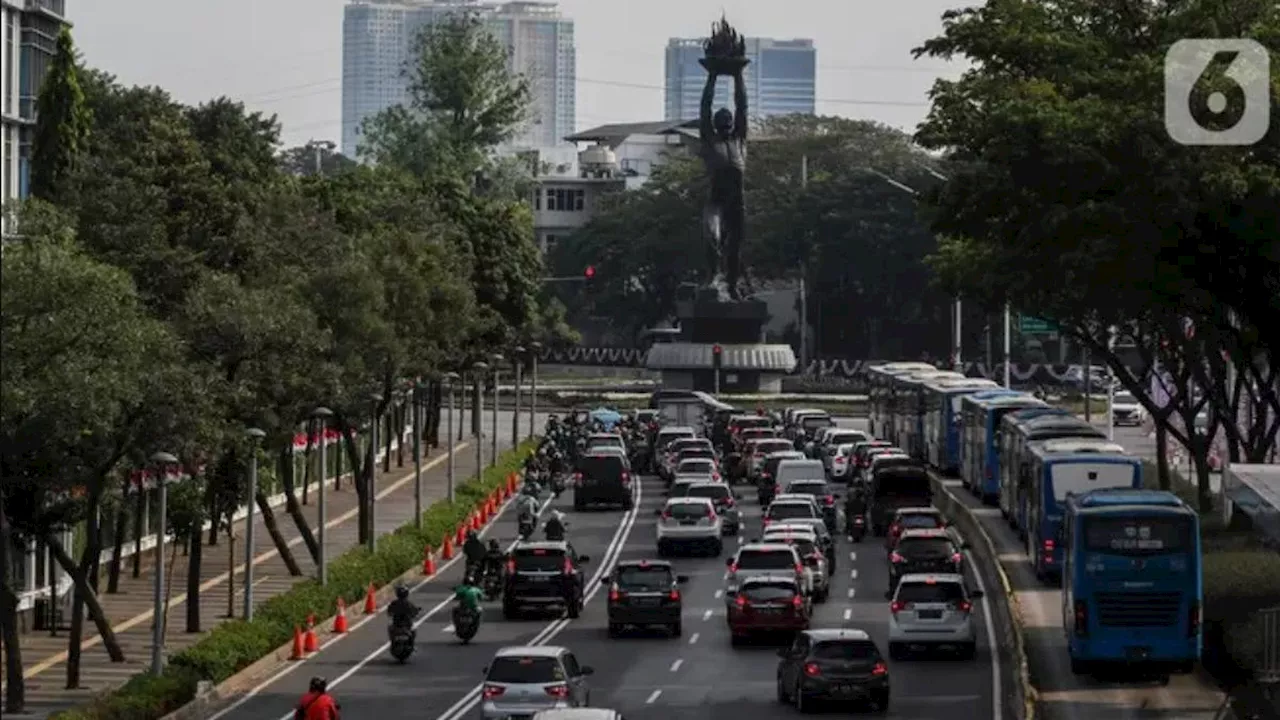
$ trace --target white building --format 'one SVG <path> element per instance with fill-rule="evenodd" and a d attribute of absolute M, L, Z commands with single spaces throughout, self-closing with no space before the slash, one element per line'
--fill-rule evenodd
<path fill-rule="evenodd" d="M 354 0 L 345 7 L 343 28 L 342 153 L 355 158 L 360 141 L 360 124 L 387 108 L 406 103 L 408 79 L 404 72 L 414 41 L 421 31 L 446 15 L 459 12 L 480 12 L 496 38 L 508 49 L 511 70 L 526 76 L 532 90 L 532 118 L 511 144 L 516 149 L 551 147 L 562 144 L 562 138 L 574 130 L 576 121 L 576 57 L 573 20 L 562 17 L 555 2 L 530 2 L 484 3 L 474 0 Z"/>
<path fill-rule="evenodd" d="M 767 38 L 746 38 L 746 54 L 750 62 L 744 74 L 749 110 L 753 117 L 795 114 L 814 114 L 816 105 L 816 50 L 811 39 L 782 40 Z M 665 52 L 665 116 L 668 120 L 695 119 L 699 116 L 701 99 L 707 75 L 698 61 L 704 56 L 703 39 L 671 38 Z M 732 79 L 721 77 L 717 84 L 715 107 L 732 107 Z"/>
<path fill-rule="evenodd" d="M 0 78 L 3 84 L 0 99 L 3 139 L 3 154 L 0 158 L 0 202 L 6 203 L 26 197 L 28 193 L 30 147 L 36 102 L 45 73 L 56 52 L 57 36 L 65 23 L 65 0 L 0 0 L 0 14 L 3 20 L 3 51 L 0 55 Z M 7 236 L 10 230 L 6 219 L 2 233 Z"/>

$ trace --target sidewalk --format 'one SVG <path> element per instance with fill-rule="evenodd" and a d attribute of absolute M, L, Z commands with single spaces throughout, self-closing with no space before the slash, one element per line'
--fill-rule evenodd
<path fill-rule="evenodd" d="M 153 564 L 145 561 L 139 579 L 122 572 L 118 594 L 99 594 L 105 614 L 109 617 L 127 661 L 112 664 L 91 621 L 86 618 L 81 660 L 81 688 L 66 690 L 67 637 L 64 631 L 54 638 L 47 632 L 29 632 L 20 636 L 26 683 L 26 711 L 17 717 L 43 718 L 55 712 L 74 707 L 150 668 L 154 581 Z M 259 513 L 255 514 L 254 605 L 289 590 L 294 584 L 313 576 L 316 568 L 293 521 L 281 507 L 275 508 L 276 524 L 304 575 L 291 578 L 266 530 Z M 390 473 L 383 473 L 378 465 L 376 526 L 379 534 L 387 533 L 413 520 L 414 472 L 411 452 L 405 451 L 405 466 L 398 467 L 393 449 Z M 201 630 L 207 632 L 226 618 L 228 607 L 228 571 L 232 564 L 225 537 L 219 538 L 217 547 L 205 544 L 201 569 Z M 357 544 L 357 495 L 349 482 L 344 482 L 340 491 L 330 491 L 326 500 L 328 557 L 332 560 Z M 188 561 L 180 549 L 168 579 L 170 595 L 165 644 L 167 658 L 198 641 L 204 633 L 186 633 Z M 423 458 L 423 509 L 447 495 L 447 450 Z M 241 521 L 236 528 L 234 610 L 238 618 L 243 607 L 244 526 Z M 455 482 L 460 484 L 476 473 L 475 447 L 470 438 L 455 448 Z M 510 413 L 501 413 L 499 425 L 499 450 L 511 448 Z M 315 496 L 302 510 L 317 530 Z M 484 458 L 489 461 L 489 439 L 486 435 Z"/>

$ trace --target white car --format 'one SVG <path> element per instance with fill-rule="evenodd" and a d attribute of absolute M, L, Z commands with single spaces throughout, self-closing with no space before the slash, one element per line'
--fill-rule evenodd
<path fill-rule="evenodd" d="M 729 570 L 726 575 L 725 604 L 732 604 L 741 582 L 751 577 L 791 575 L 801 584 L 805 595 L 812 595 L 811 573 L 806 572 L 805 566 L 794 547 L 785 543 L 750 543 L 740 547 L 735 555 L 725 560 Z"/>
<path fill-rule="evenodd" d="M 681 461 L 674 471 L 674 477 L 679 478 L 684 476 L 695 477 L 704 477 L 719 482 L 721 476 L 714 460 L 703 458 L 689 458 Z"/>
<path fill-rule="evenodd" d="M 772 523 L 783 522 L 800 518 L 812 518 L 821 519 L 821 513 L 810 496 L 792 496 L 786 499 L 779 496 L 768 507 L 764 512 L 762 519 L 762 526 L 767 529 Z"/>
<path fill-rule="evenodd" d="M 712 499 L 700 497 L 680 497 L 667 500 L 663 508 L 657 511 L 659 518 L 656 528 L 657 551 L 660 557 L 666 557 L 678 549 L 689 550 L 701 549 L 719 557 L 723 551 L 723 520 L 716 511 Z"/>
<path fill-rule="evenodd" d="M 907 574 L 902 577 L 896 589 L 890 593 L 891 600 L 888 633 L 890 657 L 895 660 L 904 658 L 914 647 L 951 647 L 964 659 L 972 659 L 976 650 L 975 624 L 973 620 L 973 600 L 983 597 L 981 591 L 967 589 L 963 577 L 957 574 Z"/>
<path fill-rule="evenodd" d="M 849 483 L 852 479 L 853 451 L 855 446 L 852 442 L 837 446 L 831 458 L 830 475 L 833 481 Z"/>
<path fill-rule="evenodd" d="M 813 588 L 813 598 L 815 602 L 822 603 L 828 599 L 830 592 L 830 572 L 828 571 L 827 560 L 816 533 L 810 529 L 806 531 L 786 530 L 766 532 L 760 541 L 766 543 L 783 543 L 792 545 L 800 556 L 806 572 L 806 586 Z"/>
<path fill-rule="evenodd" d="M 1130 392 L 1116 392 L 1113 398 L 1111 408 L 1113 423 L 1117 426 L 1126 425 L 1141 426 L 1144 419 L 1144 411 L 1142 406 Z"/>
<path fill-rule="evenodd" d="M 626 455 L 626 447 L 624 439 L 621 435 L 614 433 L 597 433 L 590 435 L 587 439 L 586 448 L 587 452 L 591 452 L 599 448 L 608 447 L 619 448 Z"/>

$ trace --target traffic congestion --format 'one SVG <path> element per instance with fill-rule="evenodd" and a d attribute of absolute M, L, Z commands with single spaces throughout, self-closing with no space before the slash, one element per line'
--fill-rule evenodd
<path fill-rule="evenodd" d="M 992 665 L 990 611 L 961 537 L 932 505 L 928 477 L 920 463 L 872 462 L 887 445 L 869 435 L 864 422 L 799 408 L 776 413 L 728 407 L 703 394 L 658 392 L 645 410 L 581 410 L 548 421 L 541 448 L 528 458 L 521 493 L 497 520 L 467 539 L 462 556 L 429 582 L 403 589 L 404 603 L 387 612 L 388 632 L 361 631 L 308 659 L 298 672 L 284 672 L 213 718 L 291 718 L 299 699 L 319 681 L 345 717 L 408 716 L 433 719 L 532 720 L 716 716 L 775 717 L 783 713 L 825 710 L 929 718 L 956 712 L 991 718 L 999 683 Z M 397 626 L 409 632 L 414 651 L 404 659 L 390 654 Z"/>

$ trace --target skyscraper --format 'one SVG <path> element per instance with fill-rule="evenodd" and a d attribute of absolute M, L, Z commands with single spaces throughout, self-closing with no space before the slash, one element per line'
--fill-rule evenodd
<path fill-rule="evenodd" d="M 816 50 L 811 39 L 778 40 L 767 38 L 746 38 L 746 56 L 751 61 L 745 73 L 749 107 L 752 115 L 762 117 L 797 113 L 814 114 L 815 108 Z M 665 59 L 665 120 L 689 120 L 698 118 L 702 91 L 706 80 L 706 72 L 697 61 L 703 56 L 703 39 L 671 38 L 667 44 Z M 717 87 L 715 107 L 732 107 L 732 79 L 721 78 Z"/>
<path fill-rule="evenodd" d="M 562 138 L 574 132 L 576 119 L 576 61 L 573 20 L 562 17 L 554 2 L 532 2 L 484 3 L 472 0 L 354 0 L 345 8 L 343 37 L 342 152 L 354 157 L 360 141 L 359 132 L 362 123 L 382 110 L 407 101 L 408 78 L 403 74 L 415 39 L 421 31 L 443 17 L 456 12 L 479 12 L 498 41 L 507 48 L 511 70 L 524 75 L 531 85 L 531 119 L 510 143 L 517 148 L 540 148 L 564 144 Z"/>
<path fill-rule="evenodd" d="M 36 103 L 45 74 L 56 52 L 57 38 L 65 22 L 65 0 L 28 0 L 24 3 L 0 2 L 0 12 L 3 22 L 3 53 L 0 57 L 0 74 L 2 81 L 2 113 L 3 154 L 0 158 L 0 204 L 26 197 L 28 193 L 30 148 L 36 113 Z M 8 236 L 9 230 L 6 219 L 2 233 Z"/>

